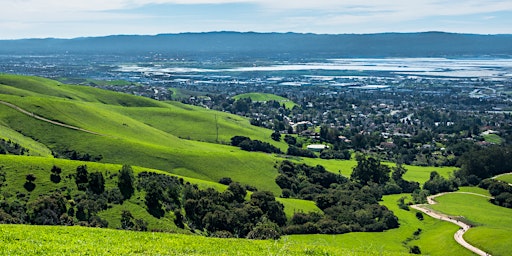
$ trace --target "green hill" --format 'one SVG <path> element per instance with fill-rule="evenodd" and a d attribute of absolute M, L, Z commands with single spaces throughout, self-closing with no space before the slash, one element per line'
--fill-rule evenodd
<path fill-rule="evenodd" d="M 272 155 L 246 152 L 234 147 L 223 145 L 229 143 L 231 136 L 242 135 L 268 142 L 286 151 L 286 143 L 273 141 L 269 138 L 272 131 L 250 125 L 248 120 L 234 115 L 203 109 L 174 102 L 168 103 L 160 102 L 140 97 L 81 86 L 64 85 L 54 81 L 40 78 L 0 75 L 0 100 L 13 104 L 35 115 L 98 133 L 104 136 L 94 135 L 70 129 L 36 119 L 30 115 L 24 114 L 10 107 L 0 104 L 0 125 L 27 137 L 37 141 L 56 153 L 71 151 L 102 157 L 101 162 L 137 165 L 169 171 L 178 174 L 215 181 L 227 176 L 242 183 L 251 184 L 262 189 L 278 192 L 278 188 L 273 181 L 277 174 L 274 167 L 275 159 Z"/>
<path fill-rule="evenodd" d="M 244 94 L 237 95 L 233 97 L 235 100 L 249 98 L 253 101 L 261 102 L 265 102 L 273 100 L 279 102 L 281 105 L 284 104 L 286 108 L 291 109 L 295 106 L 298 105 L 286 98 L 277 95 L 265 93 L 246 93 Z"/>

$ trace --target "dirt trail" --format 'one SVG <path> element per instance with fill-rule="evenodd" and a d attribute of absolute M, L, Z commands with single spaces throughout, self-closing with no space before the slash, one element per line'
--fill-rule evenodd
<path fill-rule="evenodd" d="M 451 216 L 446 215 L 438 212 L 427 209 L 425 204 L 419 204 L 415 205 L 411 205 L 412 208 L 420 211 L 434 218 L 453 223 L 461 227 L 454 235 L 454 239 L 460 244 L 469 250 L 479 255 L 484 256 L 490 256 L 490 254 L 485 252 L 482 250 L 472 245 L 465 241 L 463 237 L 464 233 L 468 231 L 471 227 L 471 226 L 458 220 Z M 428 196 L 427 199 L 428 204 L 438 204 L 434 199 L 435 198 L 449 193 L 442 193 L 431 196 Z M 448 192 L 451 193 L 455 193 L 468 194 L 480 196 L 488 198 L 492 198 L 491 197 L 475 193 L 469 192 Z"/>
<path fill-rule="evenodd" d="M 105 135 L 95 132 L 80 128 L 55 121 L 36 115 L 33 113 L 23 109 L 11 103 L 6 102 L 0 100 L 0 104 L 2 104 L 12 108 L 22 113 L 32 117 L 39 120 L 46 122 L 63 127 L 88 133 L 101 136 L 105 136 Z"/>

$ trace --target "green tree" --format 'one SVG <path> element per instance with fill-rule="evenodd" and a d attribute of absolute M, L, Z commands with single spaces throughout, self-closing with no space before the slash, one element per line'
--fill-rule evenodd
<path fill-rule="evenodd" d="M 105 188 L 105 181 L 102 173 L 100 172 L 94 172 L 89 175 L 89 181 L 88 186 L 91 191 L 96 194 L 100 194 L 104 192 Z"/>
<path fill-rule="evenodd" d="M 148 209 L 148 212 L 152 215 L 157 218 L 163 217 L 165 213 L 163 209 L 162 210 L 162 205 L 161 201 L 163 198 L 163 193 L 160 188 L 156 182 L 152 182 L 150 186 L 148 187 L 146 191 L 145 202 Z"/>
<path fill-rule="evenodd" d="M 133 221 L 133 216 L 130 211 L 126 210 L 123 210 L 121 216 L 121 228 L 127 230 L 131 230 L 133 229 L 135 225 Z"/>
<path fill-rule="evenodd" d="M 87 189 L 88 179 L 88 175 L 87 166 L 85 165 L 81 165 L 77 167 L 75 177 L 75 182 L 77 185 L 78 190 L 80 190 L 84 191 Z"/>
<path fill-rule="evenodd" d="M 131 197 L 134 193 L 134 176 L 133 171 L 131 166 L 127 165 L 123 165 L 120 171 L 118 178 L 118 184 L 117 184 L 120 191 L 123 196 L 124 200 L 131 198 Z"/>
<path fill-rule="evenodd" d="M 272 140 L 276 141 L 280 141 L 281 139 L 281 135 L 279 131 L 274 131 L 271 135 Z"/>
<path fill-rule="evenodd" d="M 52 170 L 51 168 L 51 173 L 50 177 L 51 181 L 55 183 L 59 183 L 61 180 L 60 173 L 61 175 L 62 169 L 60 167 L 53 165 Z"/>
<path fill-rule="evenodd" d="M 233 182 L 229 184 L 228 190 L 232 192 L 235 200 L 236 201 L 240 203 L 243 203 L 247 194 L 247 192 L 245 188 L 243 186 L 236 182 Z"/>
<path fill-rule="evenodd" d="M 390 168 L 388 166 L 380 164 L 380 161 L 372 157 L 367 157 L 363 155 L 357 155 L 356 159 L 358 163 L 354 169 L 351 175 L 351 179 L 363 185 L 371 183 L 381 184 L 385 184 L 389 179 Z"/>

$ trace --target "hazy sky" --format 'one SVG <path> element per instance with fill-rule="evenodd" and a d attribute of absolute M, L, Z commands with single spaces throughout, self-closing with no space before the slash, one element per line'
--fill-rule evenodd
<path fill-rule="evenodd" d="M 443 31 L 450 32 L 488 34 L 512 34 L 512 0 L 306 0 L 113 0 L 0 0 L 0 39 L 55 37 L 65 38 L 119 34 L 149 34 L 191 32 L 222 31 L 289 32 L 326 33 L 331 34 L 354 33 Z"/>

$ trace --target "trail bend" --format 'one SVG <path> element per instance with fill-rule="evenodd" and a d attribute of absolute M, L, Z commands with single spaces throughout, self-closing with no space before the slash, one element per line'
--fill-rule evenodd
<path fill-rule="evenodd" d="M 434 199 L 437 197 L 451 193 L 468 194 L 489 198 L 492 197 L 488 196 L 475 193 L 469 192 L 445 192 L 447 193 L 442 193 L 426 197 L 428 204 L 421 204 L 411 205 L 412 208 L 420 211 L 434 218 L 445 221 L 450 222 L 457 225 L 461 228 L 454 234 L 454 238 L 459 244 L 478 255 L 483 256 L 488 256 L 492 255 L 470 244 L 464 240 L 463 236 L 471 227 L 471 226 L 451 216 L 434 211 L 424 207 L 427 205 L 438 204 Z"/>

